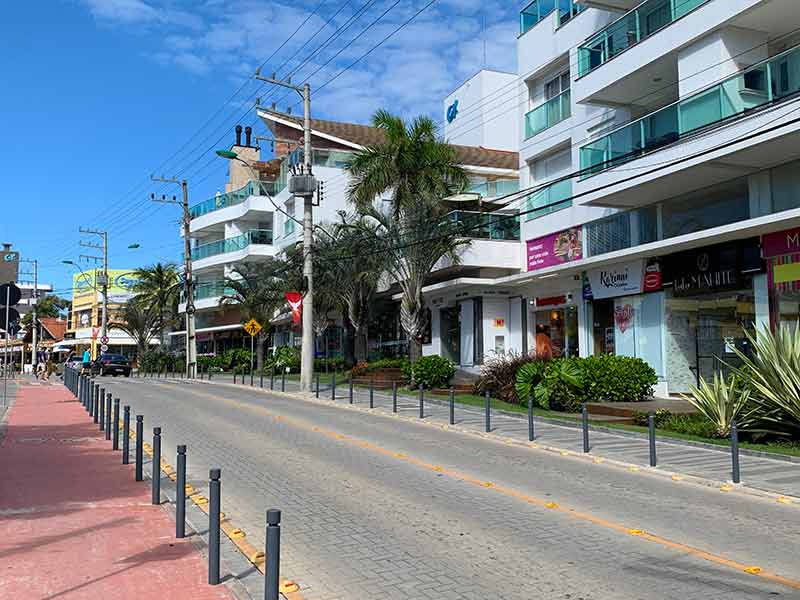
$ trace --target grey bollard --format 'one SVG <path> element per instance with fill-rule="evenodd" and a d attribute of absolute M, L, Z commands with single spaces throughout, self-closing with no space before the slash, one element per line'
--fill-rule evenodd
<path fill-rule="evenodd" d="M 286 368 L 282 369 L 281 388 L 281 392 L 285 392 L 286 374 L 286 370 L 284 369 Z"/>
<path fill-rule="evenodd" d="M 491 432 L 491 404 L 490 393 L 487 389 L 485 392 L 485 432 Z"/>
<path fill-rule="evenodd" d="M 318 400 L 320 396 L 320 373 L 318 372 L 315 374 L 316 378 L 315 384 L 316 386 L 315 392 L 315 396 Z"/>
<path fill-rule="evenodd" d="M 116 398 L 113 402 L 113 427 L 112 446 L 112 450 L 119 450 L 119 435 L 120 403 L 120 399 Z"/>
<path fill-rule="evenodd" d="M 259 383 L 261 384 L 259 385 L 260 389 L 263 389 L 264 387 L 264 378 L 263 367 L 260 373 Z"/>
<path fill-rule="evenodd" d="M 235 367 L 233 370 L 233 384 L 236 385 L 237 381 L 237 370 Z"/>
<path fill-rule="evenodd" d="M 101 388 L 98 400 L 99 404 L 98 416 L 99 430 L 104 432 L 105 426 L 105 403 L 104 388 Z"/>
<path fill-rule="evenodd" d="M 334 371 L 331 382 L 331 401 L 335 401 L 336 399 L 336 372 Z"/>
<path fill-rule="evenodd" d="M 99 422 L 99 404 L 100 406 L 99 398 L 100 390 L 99 386 L 95 386 L 95 392 L 92 398 L 91 397 L 93 423 L 98 424 Z"/>
<path fill-rule="evenodd" d="M 218 468 L 210 469 L 209 476 L 209 511 L 208 550 L 209 554 L 208 573 L 208 581 L 209 585 L 216 585 L 220 583 L 220 503 L 221 482 L 220 484 L 221 470 Z"/>
<path fill-rule="evenodd" d="M 111 435 L 112 407 L 113 403 L 112 394 L 108 392 L 105 401 L 105 440 L 111 440 Z"/>
<path fill-rule="evenodd" d="M 125 406 L 123 410 L 123 421 L 122 444 L 122 464 L 126 465 L 129 464 L 130 431 L 130 406 Z"/>
<path fill-rule="evenodd" d="M 392 411 L 393 413 L 397 413 L 397 382 L 393 380 L 392 385 Z"/>
<path fill-rule="evenodd" d="M 585 402 L 582 407 L 582 422 L 583 444 L 583 453 L 590 453 L 589 434 L 589 427 L 588 412 L 588 408 Z"/>
<path fill-rule="evenodd" d="M 424 418 L 424 385 L 420 383 L 419 388 L 419 418 L 422 419 Z"/>
<path fill-rule="evenodd" d="M 656 439 L 655 417 L 653 413 L 648 416 L 649 449 L 650 463 L 650 467 L 657 467 Z"/>
<path fill-rule="evenodd" d="M 369 397 L 369 408 L 372 409 L 374 408 L 374 378 L 370 378 Z"/>
<path fill-rule="evenodd" d="M 250 371 L 250 386 L 253 387 L 254 385 L 254 373 L 252 369 Z"/>
<path fill-rule="evenodd" d="M 152 446 L 153 450 L 152 467 L 152 505 L 161 505 L 160 493 L 161 471 L 161 427 L 153 427 L 153 441 Z"/>
<path fill-rule="evenodd" d="M 186 498 L 186 445 L 177 445 L 177 463 L 176 486 L 176 538 L 181 539 L 185 537 L 185 520 Z"/>
<path fill-rule="evenodd" d="M 274 390 L 274 367 L 272 367 L 270 372 L 270 376 L 269 385 L 270 390 Z"/>
<path fill-rule="evenodd" d="M 449 392 L 449 424 L 454 426 L 455 422 L 455 392 L 453 387 L 450 387 Z"/>
<path fill-rule="evenodd" d="M 740 483 L 740 470 L 739 451 L 738 430 L 735 421 L 731 425 L 731 442 L 732 464 L 732 481 L 737 484 Z"/>
<path fill-rule="evenodd" d="M 354 387 L 353 383 L 352 376 L 351 374 L 351 378 L 349 381 L 349 404 L 353 404 L 354 400 Z"/>
<path fill-rule="evenodd" d="M 274 509 L 269 509 L 267 513 L 266 546 L 266 557 L 267 561 L 265 569 L 265 600 L 279 600 L 280 552 L 280 526 L 281 514 L 280 510 Z"/>
<path fill-rule="evenodd" d="M 136 432 L 135 455 L 135 481 L 143 481 L 143 415 L 136 415 Z"/>

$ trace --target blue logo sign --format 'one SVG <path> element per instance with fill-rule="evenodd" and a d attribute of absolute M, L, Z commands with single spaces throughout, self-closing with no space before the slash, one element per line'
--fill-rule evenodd
<path fill-rule="evenodd" d="M 456 118 L 458 114 L 458 107 L 459 101 L 455 100 L 452 105 L 449 106 L 447 110 L 447 119 L 448 123 L 452 123 Z"/>

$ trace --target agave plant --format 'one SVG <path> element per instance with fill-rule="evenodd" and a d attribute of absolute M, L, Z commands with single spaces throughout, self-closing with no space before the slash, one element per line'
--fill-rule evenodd
<path fill-rule="evenodd" d="M 743 364 L 736 372 L 746 383 L 758 407 L 758 411 L 765 425 L 771 429 L 796 436 L 800 435 L 800 328 L 795 324 L 781 324 L 774 335 L 766 325 L 755 334 L 744 331 L 754 351 L 753 356 L 749 356 L 736 349 L 736 354 Z"/>
<path fill-rule="evenodd" d="M 732 422 L 736 422 L 737 428 L 743 430 L 754 429 L 760 420 L 759 407 L 751 401 L 751 391 L 744 386 L 740 377 L 734 374 L 726 380 L 722 373 L 718 372 L 714 376 L 711 384 L 701 377 L 698 387 L 692 386 L 690 394 L 683 397 L 692 405 L 716 427 L 716 434 L 720 437 L 726 437 L 730 435 Z"/>

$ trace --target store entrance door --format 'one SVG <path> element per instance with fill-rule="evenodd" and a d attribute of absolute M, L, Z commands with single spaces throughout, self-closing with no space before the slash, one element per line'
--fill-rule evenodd
<path fill-rule="evenodd" d="M 443 355 L 457 365 L 461 364 L 461 353 L 460 348 L 461 344 L 460 307 L 456 306 L 451 308 L 444 308 L 440 309 L 440 326 L 442 334 L 442 343 L 441 347 Z"/>

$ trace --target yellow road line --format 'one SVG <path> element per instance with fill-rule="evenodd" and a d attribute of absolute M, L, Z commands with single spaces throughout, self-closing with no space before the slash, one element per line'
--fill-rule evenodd
<path fill-rule="evenodd" d="M 193 394 L 224 402 L 229 405 L 240 409 L 264 414 L 279 422 L 307 431 L 320 434 L 333 440 L 362 448 L 395 459 L 487 489 L 532 505 L 558 512 L 571 518 L 592 523 L 598 526 L 629 536 L 636 531 L 636 537 L 698 558 L 792 588 L 800 590 L 800 581 L 784 577 L 767 571 L 760 567 L 741 563 L 643 530 L 633 528 L 587 513 L 574 510 L 551 501 L 538 498 L 512 488 L 494 484 L 457 470 L 448 469 L 405 454 L 384 448 L 368 441 L 342 434 L 307 422 L 296 418 L 279 415 L 260 406 L 245 403 L 224 397 L 195 390 L 188 390 Z"/>

